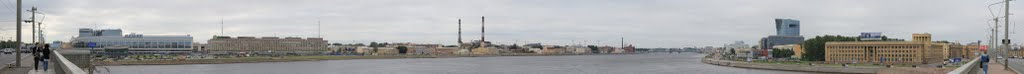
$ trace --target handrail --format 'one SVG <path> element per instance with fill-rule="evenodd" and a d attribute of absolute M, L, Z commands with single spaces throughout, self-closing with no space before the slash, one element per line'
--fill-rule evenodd
<path fill-rule="evenodd" d="M 87 72 L 65 58 L 64 56 L 55 50 L 52 50 L 48 52 L 52 52 L 51 57 L 54 59 L 51 59 L 51 62 L 54 63 L 55 67 L 59 68 L 60 69 L 55 69 L 56 74 L 88 74 Z"/>
<path fill-rule="evenodd" d="M 981 64 L 980 61 L 980 57 L 978 57 L 971 60 L 971 61 L 964 64 L 952 71 L 947 73 L 948 74 L 974 74 L 978 72 Z"/>

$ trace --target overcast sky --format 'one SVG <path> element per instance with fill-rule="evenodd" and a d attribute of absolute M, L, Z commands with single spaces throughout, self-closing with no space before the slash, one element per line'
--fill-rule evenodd
<path fill-rule="evenodd" d="M 883 35 L 909 40 L 911 33 L 932 33 L 934 39 L 964 42 L 983 40 L 988 36 L 991 14 L 988 5 L 1000 0 L 25 0 L 25 6 L 38 6 L 45 17 L 40 17 L 44 23 L 47 41 L 66 41 L 77 34 L 77 28 L 123 29 L 125 33 L 139 33 L 147 35 L 192 35 L 196 42 L 204 43 L 214 35 L 220 35 L 221 31 L 220 23 L 223 18 L 224 35 L 233 36 L 243 36 L 318 37 L 317 20 L 321 23 L 321 35 L 331 43 L 396 42 L 455 44 L 457 36 L 457 20 L 462 19 L 464 41 L 478 40 L 480 35 L 480 16 L 486 16 L 487 40 L 504 44 L 521 43 L 568 44 L 594 44 L 618 46 L 620 37 L 624 37 L 626 42 L 641 47 L 670 47 L 719 46 L 737 41 L 753 44 L 760 38 L 775 34 L 773 18 L 787 18 L 800 20 L 802 25 L 801 34 L 809 38 L 822 35 L 837 35 L 854 36 L 861 32 L 883 32 Z M 14 0 L 2 0 L 5 10 L 0 10 L 0 17 L 9 17 L 1 20 L 0 31 L 5 40 L 14 35 Z M 1018 12 L 1024 9 L 1018 2 L 1011 2 L 1011 12 Z M 990 7 L 998 14 L 1003 7 L 999 5 Z M 1022 35 L 1012 32 L 1013 39 L 1022 39 Z M 30 40 L 27 35 L 28 25 L 25 25 L 25 40 Z M 1019 22 L 1016 15 L 1011 15 L 1013 22 Z M 1024 28 L 1012 25 L 1011 28 Z"/>

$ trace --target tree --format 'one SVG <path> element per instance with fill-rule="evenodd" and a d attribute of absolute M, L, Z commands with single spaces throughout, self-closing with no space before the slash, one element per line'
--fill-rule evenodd
<path fill-rule="evenodd" d="M 397 46 L 399 47 L 395 47 L 395 49 L 398 49 L 399 53 L 402 54 L 406 54 L 408 50 L 409 49 L 405 46 Z"/>
<path fill-rule="evenodd" d="M 589 45 L 586 47 L 590 48 L 592 53 L 599 53 L 600 52 L 598 47 L 593 45 Z"/>
<path fill-rule="evenodd" d="M 337 46 L 341 46 L 343 44 L 339 43 L 332 43 L 331 45 Z"/>
<path fill-rule="evenodd" d="M 374 53 L 376 53 L 378 49 L 378 47 L 376 47 L 380 44 L 376 42 L 371 42 L 369 46 L 370 47 L 372 48 L 371 52 Z"/>
<path fill-rule="evenodd" d="M 805 41 L 801 44 L 804 49 L 805 53 L 805 55 L 803 55 L 801 60 L 808 61 L 824 61 L 825 51 L 824 47 L 826 42 L 839 41 L 855 41 L 859 39 L 856 37 L 846 37 L 838 35 L 826 35 L 824 36 L 816 36 L 815 38 L 809 39 Z"/>
<path fill-rule="evenodd" d="M 510 46 L 509 49 L 519 49 L 519 46 L 516 44 L 514 44 Z"/>
<path fill-rule="evenodd" d="M 794 53 L 792 49 L 771 49 L 774 50 L 770 52 L 773 56 L 775 58 L 787 58 L 792 56 L 793 54 L 794 56 Z"/>
<path fill-rule="evenodd" d="M 882 36 L 882 40 L 885 41 L 905 41 L 903 39 L 891 38 L 886 37 L 888 36 Z"/>
<path fill-rule="evenodd" d="M 735 55 L 736 53 L 734 48 L 730 48 L 728 55 Z"/>

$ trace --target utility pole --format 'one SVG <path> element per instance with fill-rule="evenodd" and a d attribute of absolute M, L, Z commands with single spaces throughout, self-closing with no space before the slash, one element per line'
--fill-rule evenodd
<path fill-rule="evenodd" d="M 999 33 L 998 28 L 1001 26 L 998 26 L 999 20 L 998 21 L 999 17 L 991 19 L 995 22 L 993 23 L 995 23 L 991 29 L 992 34 L 991 34 L 989 42 L 990 47 L 989 45 L 988 49 L 995 49 L 999 47 L 997 46 L 999 46 L 997 42 L 999 41 Z M 993 50 L 988 50 L 990 51 L 982 51 L 984 52 L 988 52 Z"/>
<path fill-rule="evenodd" d="M 1004 2 L 1005 6 L 1004 17 L 1005 22 L 1004 25 L 1004 37 L 1003 41 L 1004 49 L 1003 53 L 1004 57 L 1010 48 L 1010 40 L 1008 35 L 1009 31 L 1009 25 L 1008 25 L 1010 20 L 1008 19 L 1010 18 L 1009 15 L 1010 15 L 1009 10 L 1009 1 L 1011 0 L 1005 0 Z M 1008 63 L 1008 59 L 1002 59 L 1004 60 L 1003 64 L 1005 69 L 1008 70 L 1009 70 Z"/>
<path fill-rule="evenodd" d="M 37 43 L 36 36 L 35 37 L 36 33 L 37 29 L 36 31 L 37 26 L 35 22 L 36 20 L 35 16 L 36 12 L 36 7 L 33 7 L 29 10 L 27 11 L 31 12 L 30 21 L 25 21 L 32 24 L 29 25 L 32 25 L 32 29 L 30 30 L 32 30 L 31 34 L 32 36 L 31 35 L 32 39 L 31 42 L 32 44 Z"/>
<path fill-rule="evenodd" d="M 38 26 L 39 26 L 37 31 L 40 32 L 36 35 L 38 35 L 38 41 L 42 43 L 46 43 L 45 38 L 47 38 L 43 35 L 45 35 L 44 27 L 45 28 L 43 25 L 43 20 L 45 20 L 45 14 L 39 14 L 43 17 L 38 20 L 39 21 L 33 20 Z M 36 12 L 37 14 L 40 13 L 36 10 L 35 9 L 35 7 L 33 7 L 33 11 L 37 11 Z"/>
<path fill-rule="evenodd" d="M 22 16 L 20 11 L 22 7 L 22 0 L 16 0 L 16 7 L 17 7 L 15 11 L 16 13 L 16 22 L 15 20 L 16 26 L 16 40 L 17 48 L 15 49 L 16 53 L 16 58 L 15 56 L 16 61 L 15 66 L 20 67 L 21 65 L 21 50 L 22 46 L 21 35 L 21 24 L 22 19 L 21 16 Z"/>

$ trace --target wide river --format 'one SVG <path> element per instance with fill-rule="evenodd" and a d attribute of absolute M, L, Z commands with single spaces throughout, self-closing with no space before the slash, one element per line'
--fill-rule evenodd
<path fill-rule="evenodd" d="M 623 55 L 588 55 L 566 56 L 521 56 L 499 57 L 474 57 L 450 58 L 393 59 L 370 59 L 348 60 L 309 61 L 291 62 L 242 63 L 229 64 L 203 64 L 181 65 L 141 65 L 119 66 L 106 66 L 99 68 L 98 74 L 808 74 L 804 72 L 781 71 L 730 67 L 711 65 L 700 62 L 704 54 L 690 53 L 647 53 L 643 54 Z"/>

